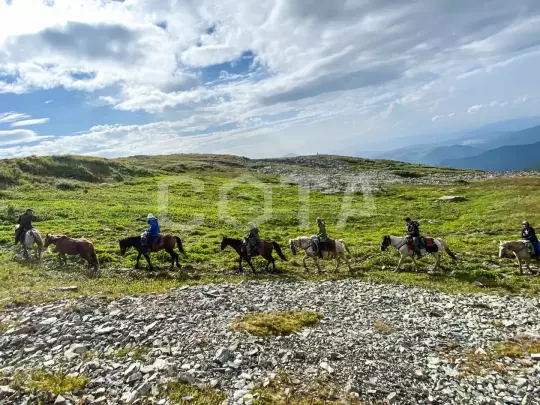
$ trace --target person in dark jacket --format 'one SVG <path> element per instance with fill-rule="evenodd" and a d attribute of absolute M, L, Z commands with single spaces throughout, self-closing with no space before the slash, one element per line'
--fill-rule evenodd
<path fill-rule="evenodd" d="M 149 213 L 147 217 L 147 222 L 150 226 L 145 230 L 142 236 L 142 246 L 145 248 L 145 252 L 148 253 L 151 249 L 152 244 L 155 239 L 160 233 L 160 229 L 159 224 L 157 218 L 153 214 Z"/>
<path fill-rule="evenodd" d="M 412 239 L 414 252 L 420 259 L 422 256 L 420 248 L 420 242 L 421 236 L 418 222 L 414 221 L 413 222 L 409 217 L 405 218 L 407 230 L 407 235 Z"/>
<path fill-rule="evenodd" d="M 19 226 L 16 231 L 15 236 L 15 246 L 19 243 L 24 241 L 24 236 L 28 230 L 34 229 L 32 222 L 37 220 L 33 213 L 33 210 L 30 208 L 28 208 L 25 213 L 21 214 L 18 218 L 17 222 Z"/>
<path fill-rule="evenodd" d="M 531 227 L 528 221 L 524 221 L 522 224 L 522 239 L 530 241 L 534 247 L 535 255 L 540 255 L 540 244 L 537 236 L 536 235 L 534 228 Z"/>
<path fill-rule="evenodd" d="M 319 257 L 323 259 L 323 252 L 326 246 L 326 241 L 327 243 L 328 238 L 325 225 L 321 218 L 317 218 L 316 221 L 318 227 L 318 231 L 317 235 L 318 239 L 318 247 Z"/>
<path fill-rule="evenodd" d="M 244 239 L 246 247 L 246 253 L 249 260 L 253 254 L 254 255 L 257 254 L 257 250 L 260 240 L 259 231 L 255 225 L 251 222 L 248 223 L 249 230 L 248 234 L 244 235 Z"/>

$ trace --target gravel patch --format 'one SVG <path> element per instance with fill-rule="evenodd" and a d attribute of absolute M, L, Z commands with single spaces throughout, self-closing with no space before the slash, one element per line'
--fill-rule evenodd
<path fill-rule="evenodd" d="M 267 283 L 245 282 L 233 285 L 212 285 L 184 287 L 166 294 L 124 298 L 108 303 L 92 298 L 36 306 L 11 308 L 2 312 L 3 323 L 14 325 L 0 336 L 0 373 L 4 375 L 0 390 L 0 404 L 37 403 L 38 395 L 44 404 L 57 402 L 58 395 L 21 393 L 9 388 L 10 376 L 18 370 L 29 369 L 64 370 L 67 374 L 84 376 L 90 381 L 81 392 L 62 394 L 63 404 L 169 403 L 162 390 L 169 379 L 209 384 L 224 391 L 228 398 L 226 404 L 253 403 L 255 389 L 267 385 L 280 372 L 286 372 L 302 386 L 319 379 L 337 387 L 342 398 L 356 397 L 368 403 L 425 404 L 540 404 L 540 360 L 537 353 L 528 353 L 522 358 L 504 358 L 505 371 L 489 370 L 482 376 L 461 376 L 460 365 L 468 352 L 485 350 L 490 344 L 526 335 L 533 339 L 540 339 L 540 300 L 531 297 L 487 295 L 456 296 L 411 287 L 373 284 L 357 280 L 317 282 L 276 281 Z M 254 312 L 295 310 L 320 312 L 324 317 L 320 323 L 287 337 L 259 338 L 229 331 L 230 322 L 247 313 Z M 137 348 L 138 356 L 126 355 L 126 347 Z"/>

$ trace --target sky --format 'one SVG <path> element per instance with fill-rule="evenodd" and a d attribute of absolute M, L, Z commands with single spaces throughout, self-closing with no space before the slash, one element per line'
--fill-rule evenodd
<path fill-rule="evenodd" d="M 440 134 L 463 131 L 501 120 L 540 115 L 540 1 L 532 0 L 205 0 L 0 0 L 0 159 L 28 155 L 77 154 L 109 157 L 146 154 L 192 153 L 224 153 L 255 157 L 280 156 L 287 154 L 339 153 L 360 155 L 370 148 L 390 148 L 397 138 L 419 134 Z"/>

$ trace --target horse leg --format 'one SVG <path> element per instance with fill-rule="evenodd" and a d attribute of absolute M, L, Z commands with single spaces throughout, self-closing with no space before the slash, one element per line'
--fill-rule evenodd
<path fill-rule="evenodd" d="M 179 253 L 178 255 L 175 251 L 176 265 L 180 270 L 182 268 L 181 264 L 179 262 Z"/>
<path fill-rule="evenodd" d="M 148 264 L 148 270 L 153 271 L 154 269 L 154 268 L 151 263 L 150 258 L 148 254 L 145 253 L 143 254 Z"/>
<path fill-rule="evenodd" d="M 251 259 L 246 259 L 246 260 L 248 264 L 252 270 L 252 271 L 255 275 L 256 271 L 252 263 L 251 264 Z"/>
<path fill-rule="evenodd" d="M 167 253 L 171 256 L 171 264 L 169 268 L 169 271 L 172 271 L 174 269 L 175 259 L 175 252 L 171 249 L 166 249 Z"/>
<path fill-rule="evenodd" d="M 139 269 L 140 267 L 140 258 L 142 254 L 139 250 L 138 253 L 136 261 L 135 269 Z"/>
<path fill-rule="evenodd" d="M 435 266 L 434 266 L 433 270 L 435 270 L 439 269 L 440 265 L 441 254 L 437 253 L 432 254 L 435 256 L 436 260 Z"/>
<path fill-rule="evenodd" d="M 339 268 L 340 263 L 340 259 L 338 254 L 336 254 L 336 266 L 334 272 L 337 272 Z"/>
<path fill-rule="evenodd" d="M 395 270 L 394 271 L 395 273 L 399 272 L 404 256 L 402 255 L 400 255 L 400 258 L 397 266 Z"/>
<path fill-rule="evenodd" d="M 523 274 L 522 262 L 520 258 L 516 255 L 516 256 L 520 270 L 520 275 L 524 275 Z"/>
<path fill-rule="evenodd" d="M 239 267 L 237 271 L 238 275 L 239 274 L 243 273 L 242 265 L 242 261 L 243 259 L 242 255 L 240 255 L 239 260 Z"/>
<path fill-rule="evenodd" d="M 65 253 L 59 253 L 59 259 L 61 264 L 66 265 L 67 265 L 67 259 Z"/>
<path fill-rule="evenodd" d="M 23 250 L 23 256 L 25 260 L 28 260 L 29 259 L 29 255 L 28 250 L 26 246 L 27 245 L 24 245 Z"/>
<path fill-rule="evenodd" d="M 307 260 L 308 256 L 309 255 L 305 254 L 302 260 L 303 264 L 304 267 L 306 271 L 309 271 L 306 263 L 306 258 Z"/>

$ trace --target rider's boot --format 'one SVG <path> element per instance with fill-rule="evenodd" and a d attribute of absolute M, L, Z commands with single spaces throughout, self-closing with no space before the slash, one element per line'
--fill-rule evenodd
<path fill-rule="evenodd" d="M 422 254 L 420 249 L 416 247 L 415 250 L 416 256 L 417 254 L 418 259 L 421 259 L 422 258 Z"/>

